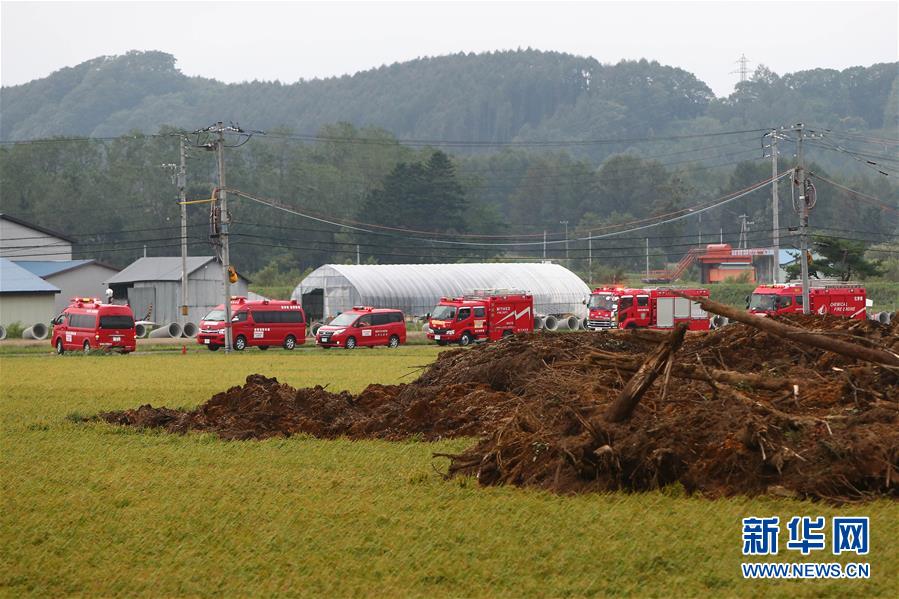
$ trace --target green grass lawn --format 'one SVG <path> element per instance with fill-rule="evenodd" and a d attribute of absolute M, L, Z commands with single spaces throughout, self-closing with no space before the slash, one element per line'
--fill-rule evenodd
<path fill-rule="evenodd" d="M 0 587 L 5 595 L 172 596 L 348 595 L 367 596 L 697 596 L 898 596 L 899 588 L 899 504 L 887 501 L 843 508 L 781 499 L 733 499 L 718 501 L 684 497 L 677 492 L 564 497 L 514 488 L 482 489 L 471 479 L 446 481 L 433 469 L 446 466 L 430 454 L 463 449 L 469 439 L 437 443 L 321 441 L 309 438 L 227 443 L 209 435 L 176 436 L 72 421 L 65 416 L 141 405 L 193 406 L 257 371 L 296 386 L 318 384 L 357 392 L 370 382 L 393 383 L 413 379 L 417 368 L 435 359 L 437 347 L 414 346 L 388 350 L 217 353 L 158 353 L 126 356 L 0 356 L 0 477 L 3 491 L 0 501 Z M 868 581 L 743 581 L 739 570 L 741 517 L 779 515 L 783 523 L 792 515 L 870 515 L 872 542 L 870 556 L 839 561 L 868 561 L 873 575 Z M 832 561 L 829 551 L 805 558 L 785 550 L 784 530 L 778 561 Z"/>

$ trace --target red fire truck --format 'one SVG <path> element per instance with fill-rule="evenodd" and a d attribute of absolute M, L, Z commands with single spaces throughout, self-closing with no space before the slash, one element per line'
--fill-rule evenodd
<path fill-rule="evenodd" d="M 429 325 L 428 338 L 436 341 L 439 346 L 454 343 L 464 346 L 477 340 L 494 341 L 514 333 L 531 332 L 534 328 L 533 296 L 521 290 L 508 290 L 490 289 L 488 290 L 475 290 L 471 294 L 455 298 L 442 298 L 429 317 Z"/>
<path fill-rule="evenodd" d="M 823 287 L 813 287 L 809 289 L 810 312 L 821 315 L 827 314 L 854 319 L 865 319 L 868 304 L 864 287 L 848 285 L 836 285 Z M 802 296 L 802 286 L 797 284 L 769 284 L 758 286 L 748 299 L 748 310 L 752 313 L 762 315 L 773 315 L 803 313 Z"/>
<path fill-rule="evenodd" d="M 232 343 L 235 350 L 241 351 L 250 346 L 258 346 L 262 351 L 272 346 L 280 346 L 287 350 L 293 350 L 297 344 L 305 344 L 306 330 L 304 312 L 296 300 L 285 301 L 277 300 L 248 301 L 243 296 L 233 296 L 231 300 L 232 322 Z M 224 305 L 219 305 L 201 320 L 196 343 L 207 346 L 212 352 L 225 345 L 225 314 Z"/>
<path fill-rule="evenodd" d="M 102 303 L 98 298 L 71 298 L 71 304 L 52 321 L 53 327 L 50 339 L 57 353 L 61 354 L 69 350 L 83 350 L 87 352 L 94 349 L 114 350 L 126 353 L 135 351 L 136 347 L 135 324 L 131 307 Z"/>
<path fill-rule="evenodd" d="M 698 304 L 680 296 L 676 293 L 709 298 L 709 290 L 694 288 L 621 288 L 605 287 L 594 290 L 587 303 L 588 309 L 587 330 L 600 330 L 614 328 L 640 328 L 669 329 L 681 322 L 687 322 L 690 330 L 708 330 L 710 326 L 709 316 Z"/>

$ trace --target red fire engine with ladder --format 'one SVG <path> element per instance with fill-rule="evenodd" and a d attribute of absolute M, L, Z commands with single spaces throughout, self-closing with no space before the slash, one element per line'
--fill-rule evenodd
<path fill-rule="evenodd" d="M 587 329 L 595 331 L 616 328 L 632 329 L 637 328 L 669 329 L 682 322 L 686 322 L 690 330 L 707 330 L 711 327 L 708 313 L 703 310 L 699 304 L 676 294 L 700 297 L 709 297 L 709 290 L 698 288 L 633 288 L 603 287 L 594 290 L 587 303 L 588 310 Z"/>

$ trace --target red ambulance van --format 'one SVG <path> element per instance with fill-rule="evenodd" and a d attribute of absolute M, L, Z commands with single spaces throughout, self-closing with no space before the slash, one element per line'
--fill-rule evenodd
<path fill-rule="evenodd" d="M 94 349 L 114 350 L 126 353 L 135 351 L 136 347 L 135 325 L 132 311 L 129 306 L 106 304 L 95 298 L 72 298 L 69 306 L 52 321 L 53 328 L 50 340 L 57 353 L 61 354 L 69 350 L 82 350 L 86 352 Z"/>
<path fill-rule="evenodd" d="M 352 310 L 341 313 L 329 323 L 319 328 L 316 337 L 316 343 L 326 349 L 332 347 L 343 347 L 347 349 L 353 349 L 358 346 L 374 346 L 383 345 L 391 348 L 395 348 L 406 342 L 406 327 L 403 312 L 395 309 L 380 309 L 355 305 Z"/>
<path fill-rule="evenodd" d="M 305 343 L 306 330 L 305 313 L 296 300 L 285 301 L 279 300 L 248 301 L 243 296 L 234 296 L 231 301 L 232 321 L 231 325 L 233 350 L 241 351 L 250 345 L 265 350 L 272 346 L 280 346 L 287 350 L 292 350 L 299 344 Z M 214 309 L 201 320 L 196 343 L 207 346 L 212 352 L 225 345 L 225 311 L 223 303 Z"/>

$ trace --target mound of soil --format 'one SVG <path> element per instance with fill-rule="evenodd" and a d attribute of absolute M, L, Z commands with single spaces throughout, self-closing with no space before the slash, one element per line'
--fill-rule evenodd
<path fill-rule="evenodd" d="M 494 344 L 444 352 L 414 383 L 393 386 L 371 385 L 360 394 L 332 393 L 320 387 L 297 389 L 261 375 L 249 375 L 245 385 L 217 394 L 193 412 L 143 406 L 135 410 L 100 414 L 101 418 L 114 424 L 163 428 L 171 432 L 211 431 L 226 439 L 258 439 L 304 433 L 323 438 L 435 439 L 464 436 L 482 439 L 463 454 L 450 456 L 448 475 L 473 475 L 484 485 L 509 484 L 538 487 L 562 493 L 619 490 L 641 491 L 679 483 L 688 491 L 711 496 L 769 493 L 840 501 L 899 496 L 899 370 L 795 344 L 743 324 L 733 324 L 711 333 L 689 334 L 668 369 L 644 395 L 629 420 L 612 424 L 603 415 L 645 359 L 669 335 L 653 331 L 518 335 Z M 899 354 L 899 326 L 808 315 L 786 319 L 792 325 Z"/>

